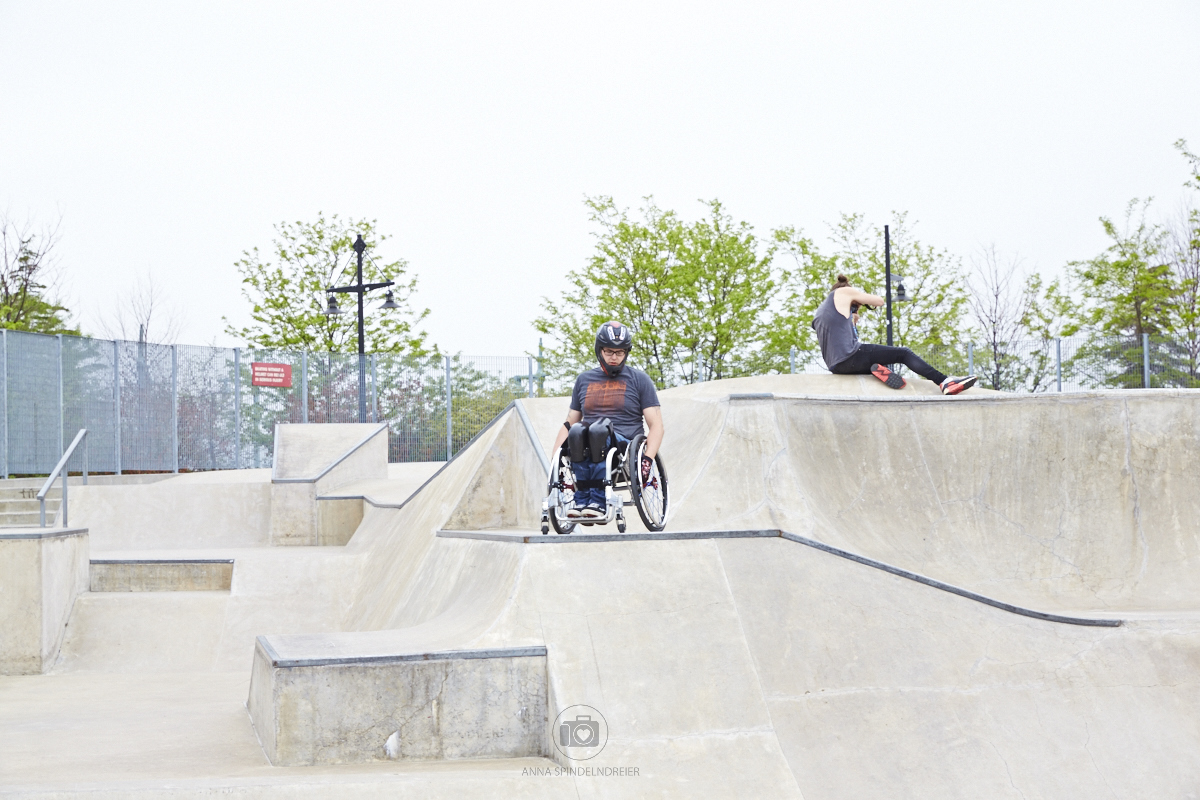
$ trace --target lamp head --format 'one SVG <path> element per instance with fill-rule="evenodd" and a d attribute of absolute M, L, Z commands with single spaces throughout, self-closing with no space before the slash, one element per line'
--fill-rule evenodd
<path fill-rule="evenodd" d="M 400 305 L 395 302 L 393 293 L 390 289 L 386 294 L 384 303 L 380 305 L 380 309 L 389 310 L 399 309 Z"/>
<path fill-rule="evenodd" d="M 327 307 L 324 313 L 327 317 L 331 317 L 345 313 L 339 307 L 334 293 L 329 293 L 327 296 Z"/>

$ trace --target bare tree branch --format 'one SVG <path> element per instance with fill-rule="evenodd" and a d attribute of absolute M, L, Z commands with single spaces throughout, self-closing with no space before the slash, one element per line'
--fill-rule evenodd
<path fill-rule="evenodd" d="M 160 344 L 176 344 L 184 325 L 183 314 L 175 304 L 170 302 L 161 286 L 156 284 L 152 274 L 148 271 L 137 276 L 131 290 L 123 294 L 110 313 L 101 316 L 99 324 L 100 333 L 107 338 L 131 341 L 145 341 Z"/>
<path fill-rule="evenodd" d="M 45 333 L 78 332 L 67 324 L 69 312 L 58 297 L 60 275 L 55 250 L 60 237 L 61 220 L 38 227 L 30 220 L 19 222 L 6 212 L 0 212 L 0 327 Z"/>

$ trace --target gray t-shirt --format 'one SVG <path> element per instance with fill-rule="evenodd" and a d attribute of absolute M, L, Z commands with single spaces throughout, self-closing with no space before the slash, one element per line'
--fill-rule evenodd
<path fill-rule="evenodd" d="M 857 351 L 860 344 L 857 331 L 851 319 L 843 316 L 835 307 L 834 296 L 836 290 L 832 290 L 818 308 L 811 323 L 816 332 L 826 366 L 831 368 L 844 361 Z"/>
<path fill-rule="evenodd" d="M 645 408 L 660 406 L 655 386 L 645 372 L 626 366 L 616 378 L 610 378 L 599 366 L 584 373 L 577 378 L 572 392 L 570 409 L 582 413 L 582 422 L 587 425 L 606 417 L 612 421 L 614 430 L 627 439 L 631 439 L 638 434 L 643 433 L 643 412 Z"/>

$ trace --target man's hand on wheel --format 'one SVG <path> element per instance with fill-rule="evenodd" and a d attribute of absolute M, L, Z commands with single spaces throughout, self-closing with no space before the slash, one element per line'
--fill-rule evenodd
<path fill-rule="evenodd" d="M 651 471 L 653 464 L 653 459 L 646 455 L 642 455 L 641 460 L 641 466 L 642 482 L 645 483 L 649 480 Z"/>

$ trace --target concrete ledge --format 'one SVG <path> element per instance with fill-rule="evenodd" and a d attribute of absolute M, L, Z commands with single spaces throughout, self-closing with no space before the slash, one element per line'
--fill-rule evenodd
<path fill-rule="evenodd" d="M 372 761 L 526 757 L 547 755 L 547 671 L 545 646 L 315 657 L 281 657 L 271 637 L 259 636 L 256 645 L 247 707 L 262 747 L 273 765 L 286 766 L 368 762 Z M 355 640 L 355 634 L 333 634 L 321 638 Z"/>
<path fill-rule="evenodd" d="M 67 621 L 76 597 L 88 588 L 88 533 L 86 528 L 25 528 L 0 531 L 0 674 L 41 674 L 57 660 Z"/>
<path fill-rule="evenodd" d="M 503 542 L 521 544 L 560 544 L 632 541 L 684 540 L 738 538 L 776 538 L 782 535 L 778 529 L 758 530 L 688 531 L 609 533 L 578 532 L 566 535 L 551 533 L 546 534 L 524 531 L 494 530 L 467 531 L 459 530 L 438 530 L 436 536 L 443 538 L 453 538 Z"/>
<path fill-rule="evenodd" d="M 141 560 L 98 559 L 90 561 L 90 591 L 95 592 L 222 591 L 229 591 L 231 587 L 234 563 L 233 559 L 171 560 Z"/>
<path fill-rule="evenodd" d="M 0 541 L 9 540 L 40 540 L 83 535 L 88 533 L 88 528 L 22 527 L 0 528 Z"/>
<path fill-rule="evenodd" d="M 781 538 L 910 580 L 1015 614 L 1057 623 L 1096 627 L 1119 627 L 1123 620 L 1095 617 L 1076 617 L 1043 612 L 1019 606 L 1002 601 L 873 559 L 834 547 L 810 538 L 777 529 L 701 531 L 665 531 L 653 533 L 575 533 L 567 535 L 531 533 L 524 531 L 471 531 L 437 530 L 437 537 L 497 541 L 518 544 L 571 544 L 625 541 L 718 539 L 741 538 Z"/>
<path fill-rule="evenodd" d="M 386 479 L 388 475 L 388 424 L 327 424 L 277 424 L 275 434 L 275 458 L 271 483 L 270 541 L 272 545 L 320 546 L 345 544 L 352 536 L 362 517 L 362 503 L 351 501 L 329 501 L 318 504 L 317 499 L 342 486 L 366 479 Z"/>

